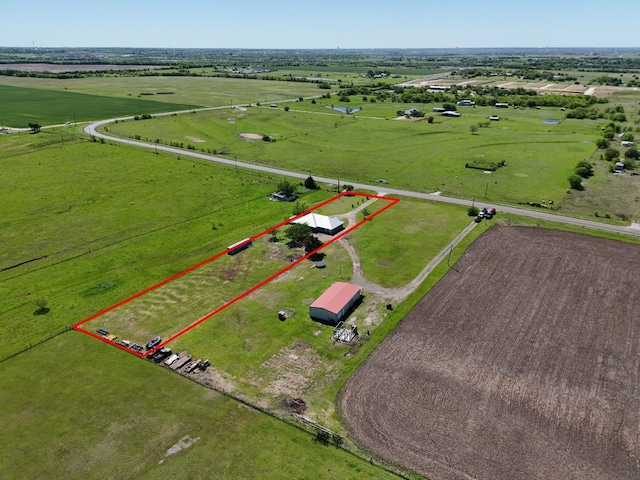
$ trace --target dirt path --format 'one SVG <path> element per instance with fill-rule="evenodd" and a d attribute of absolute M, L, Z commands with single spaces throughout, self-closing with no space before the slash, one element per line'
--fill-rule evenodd
<path fill-rule="evenodd" d="M 385 302 L 398 303 L 404 299 L 416 289 L 433 270 L 472 229 L 478 224 L 472 222 L 461 232 L 441 251 L 433 258 L 415 278 L 405 285 L 401 287 L 389 288 L 378 285 L 366 279 L 363 273 L 359 257 L 353 246 L 346 237 L 342 237 L 336 243 L 345 248 L 351 258 L 353 271 L 353 282 L 362 287 L 366 292 L 381 297 Z M 356 223 L 356 215 L 378 199 L 373 198 L 347 213 L 336 216 L 348 222 L 347 228 L 353 227 Z M 379 192 L 377 196 L 383 196 L 384 192 Z"/>

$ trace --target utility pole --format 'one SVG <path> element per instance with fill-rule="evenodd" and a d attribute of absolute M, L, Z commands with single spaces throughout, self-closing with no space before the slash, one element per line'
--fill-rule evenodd
<path fill-rule="evenodd" d="M 490 184 L 487 182 L 485 189 L 485 193 L 484 198 L 487 199 L 488 185 Z"/>
<path fill-rule="evenodd" d="M 474 207 L 475 203 L 475 194 L 472 198 L 472 207 Z"/>
<path fill-rule="evenodd" d="M 451 268 L 450 261 L 452 255 L 453 245 L 451 245 L 450 250 L 448 257 L 447 264 L 449 268 Z"/>

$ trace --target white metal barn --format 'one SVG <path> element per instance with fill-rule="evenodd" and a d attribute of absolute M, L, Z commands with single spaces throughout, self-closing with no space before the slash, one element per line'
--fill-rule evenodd
<path fill-rule="evenodd" d="M 305 224 L 309 226 L 314 233 L 322 233 L 330 235 L 334 235 L 344 229 L 344 223 L 336 217 L 331 217 L 312 213 L 310 213 L 290 222 L 293 224 Z"/>

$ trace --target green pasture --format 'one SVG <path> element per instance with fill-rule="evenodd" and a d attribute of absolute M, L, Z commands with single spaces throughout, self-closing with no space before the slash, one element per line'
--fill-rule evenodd
<path fill-rule="evenodd" d="M 280 180 L 208 163 L 102 143 L 64 144 L 19 155 L 20 138 L 27 140 L 24 146 L 29 148 L 31 139 L 57 138 L 55 133 L 0 136 L 0 150 L 7 141 L 14 153 L 0 159 L 0 188 L 9 193 L 0 198 L 2 217 L 0 264 L 0 358 L 134 294 L 217 253 L 229 245 L 278 223 L 292 214 L 293 205 L 268 201 L 267 197 Z M 332 193 L 320 191 L 303 197 L 310 205 L 330 197 Z M 34 315 L 36 299 L 47 299 L 50 312 L 46 315 Z"/>
<path fill-rule="evenodd" d="M 0 86 L 42 90 L 52 90 L 60 92 L 67 92 L 120 99 L 153 101 L 162 104 L 162 111 L 168 111 L 188 109 L 192 106 L 211 107 L 236 104 L 244 104 L 261 102 L 265 103 L 324 94 L 328 90 L 320 90 L 316 84 L 275 81 L 205 77 L 144 76 L 126 77 L 91 77 L 67 80 L 7 77 L 0 76 Z M 131 115 L 139 113 L 155 113 L 138 109 L 128 109 L 125 113 Z M 106 113 L 90 119 L 112 118 L 123 113 L 111 115 Z"/>
<path fill-rule="evenodd" d="M 150 362 L 141 360 L 76 332 L 68 332 L 3 363 L 0 372 L 0 413 L 2 417 L 1 439 L 4 446 L 0 453 L 0 477 L 7 480 L 32 478 L 83 479 L 159 478 L 262 479 L 376 479 L 397 477 L 343 450 L 315 443 L 311 434 L 198 385 Z M 195 442 L 182 450 L 175 448 L 181 440 Z"/>
<path fill-rule="evenodd" d="M 366 228 L 359 228 L 351 234 L 352 242 L 361 256 L 362 268 L 366 278 L 375 283 L 387 286 L 399 287 L 406 284 L 419 274 L 423 267 L 456 236 L 451 233 L 461 231 L 473 220 L 466 215 L 466 209 L 459 206 L 417 201 L 413 199 L 402 198 L 391 210 L 382 214 L 366 224 Z"/>
<path fill-rule="evenodd" d="M 118 98 L 89 94 L 13 86 L 0 85 L 0 117 L 4 125 L 17 128 L 27 128 L 29 123 L 38 123 L 42 125 L 59 124 L 66 122 L 81 122 L 128 115 L 143 114 L 151 114 L 176 110 L 193 108 L 193 105 L 183 104 L 168 104 L 157 101 L 135 98 Z"/>
<path fill-rule="evenodd" d="M 354 182 L 373 183 L 380 179 L 386 180 L 389 186 L 427 192 L 440 191 L 448 195 L 470 198 L 474 196 L 497 202 L 523 203 L 552 200 L 555 205 L 562 205 L 568 186 L 567 179 L 578 161 L 590 158 L 594 152 L 601 122 L 566 120 L 560 109 L 502 110 L 491 107 L 461 108 L 462 118 L 435 117 L 432 125 L 425 120 L 382 120 L 395 117 L 397 110 L 406 110 L 410 104 L 370 104 L 355 115 L 345 115 L 324 107 L 339 103 L 335 99 L 325 99 L 314 104 L 309 101 L 292 103 L 287 113 L 283 108 L 253 107 L 241 112 L 231 109 L 136 122 L 127 122 L 107 127 L 109 132 L 126 137 L 138 136 L 151 141 L 186 144 L 188 137 L 197 137 L 199 141 L 195 148 L 220 152 L 236 158 L 317 175 L 339 178 L 344 183 Z M 493 173 L 464 167 L 468 163 L 490 164 L 505 161 L 506 166 Z M 242 139 L 241 133 L 256 133 L 274 136 L 276 142 Z M 497 114 L 502 119 L 472 134 L 469 128 Z M 543 119 L 561 120 L 559 125 L 544 124 Z M 429 113 L 434 105 L 416 105 Z"/>
<path fill-rule="evenodd" d="M 3 358 L 221 251 L 230 244 L 261 231 L 291 216 L 293 205 L 268 201 L 267 195 L 278 181 L 235 169 L 98 142 L 71 143 L 4 157 L 0 187 L 11 188 L 11 197 L 3 197 L 0 354 Z M 287 394 L 303 395 L 310 405 L 308 413 L 336 430 L 342 430 L 333 400 L 344 382 L 401 318 L 400 307 L 390 313 L 365 292 L 364 302 L 349 319 L 359 327 L 365 341 L 354 347 L 336 345 L 331 341 L 331 327 L 314 322 L 308 316 L 308 305 L 336 280 L 350 281 L 352 267 L 344 248 L 331 244 L 322 252 L 327 268 L 315 269 L 312 262 L 306 261 L 182 336 L 170 345 L 211 361 L 212 367 L 228 384 L 229 391 L 262 405 L 279 410 L 279 401 Z M 155 422 L 160 414 L 144 416 L 130 394 L 106 394 L 102 384 L 94 385 L 76 372 L 67 377 L 56 363 L 36 360 L 42 351 L 42 358 L 58 358 L 67 365 L 90 366 L 94 355 L 111 365 L 111 355 L 121 355 L 126 366 L 140 361 L 116 349 L 72 331 L 6 361 L 55 367 L 55 375 L 45 371 L 38 378 L 47 378 L 46 389 L 53 383 L 70 392 L 75 390 L 65 384 L 85 385 L 80 391 L 95 402 L 95 397 L 106 397 L 111 403 L 103 409 L 101 403 L 85 408 L 80 398 L 64 398 L 80 414 L 101 412 L 102 427 L 89 427 L 91 438 L 85 438 L 84 427 L 73 431 L 83 438 L 69 437 L 65 445 L 88 444 L 89 457 L 75 460 L 73 467 L 60 462 L 58 468 L 74 468 L 61 473 L 66 479 L 85 476 L 85 467 L 104 461 L 104 464 L 123 463 L 122 469 L 131 469 L 130 463 L 120 461 L 121 450 L 136 451 L 146 444 L 137 432 L 123 435 L 119 428 L 123 402 L 140 418 L 137 424 L 125 417 L 122 423 L 149 430 L 149 422 Z M 225 292 L 204 271 L 186 281 L 173 298 L 169 294 L 141 306 L 153 314 L 147 316 L 143 342 L 163 328 L 183 327 L 197 308 L 206 309 L 209 295 L 228 302 Z M 227 264 L 218 273 L 225 283 L 251 284 L 274 266 L 285 266 L 291 252 L 284 246 L 284 233 L 279 230 L 275 243 L 266 238 L 235 257 L 223 257 Z M 25 424 L 17 450 L 34 435 L 43 438 L 62 436 L 48 423 L 37 420 L 48 415 L 47 405 L 59 405 L 39 397 L 34 384 L 25 396 L 39 398 L 30 405 L 29 415 L 42 430 Z M 448 236 L 427 245 L 421 257 L 399 256 L 395 266 L 399 271 L 418 272 L 429 255 L 433 256 L 459 231 L 455 223 L 447 225 Z M 371 252 L 380 252 L 389 235 L 354 237 L 359 249 L 371 242 Z M 402 219 L 394 216 L 394 207 L 360 229 L 386 225 L 394 229 Z M 290 390 L 282 390 L 282 375 L 290 375 L 278 366 L 292 355 L 301 360 L 282 367 L 295 370 Z M 13 135 L 0 138 L 19 152 L 21 138 L 25 148 L 39 135 Z M 157 397 L 169 410 L 181 406 L 183 395 L 169 393 Z M 327 191 L 312 192 L 301 198 L 310 207 L 334 194 Z M 81 345 L 56 346 L 57 357 L 48 350 L 59 341 L 82 337 Z M 36 298 L 46 298 L 50 312 L 34 316 Z M 120 388 L 102 365 L 94 375 Z M 415 232 L 401 231 L 394 240 L 399 249 Z M 140 392 L 148 391 L 129 379 L 137 374 L 120 371 L 119 375 Z M 52 458 L 66 458 L 73 449 L 61 446 Z M 294 315 L 282 323 L 276 317 L 281 308 Z M 21 420 L 12 417 L 6 435 L 12 435 Z M 469 221 L 462 208 L 455 212 L 444 206 L 448 213 Z M 120 439 L 117 448 L 111 436 L 104 440 L 103 430 Z M 102 463 L 96 467 L 96 477 L 105 477 Z M 64 430 L 69 418 L 54 423 Z M 14 382 L 3 391 L 20 391 Z M 99 319 L 87 324 L 89 329 L 97 328 Z M 155 381 L 141 374 L 147 387 Z M 155 439 L 167 434 L 151 429 Z M 348 212 L 350 204 L 334 207 Z M 430 277 L 424 285 L 432 285 L 436 277 Z M 190 468 L 187 460 L 176 468 Z M 181 423 L 182 413 L 171 413 Z M 68 358 L 69 352 L 77 352 L 78 358 Z M 348 472 L 359 476 L 358 466 Z M 170 310 L 182 301 L 181 310 Z M 372 212 L 383 204 L 374 202 Z"/>

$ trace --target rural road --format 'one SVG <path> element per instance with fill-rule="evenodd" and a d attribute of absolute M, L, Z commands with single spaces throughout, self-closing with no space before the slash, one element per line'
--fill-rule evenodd
<path fill-rule="evenodd" d="M 465 206 L 470 206 L 474 204 L 479 207 L 499 207 L 499 211 L 540 220 L 557 222 L 612 232 L 622 233 L 640 237 L 640 229 L 628 226 L 611 225 L 588 220 L 569 217 L 551 213 L 508 206 L 493 203 L 489 204 L 478 201 L 473 202 L 469 200 L 392 188 L 384 184 L 384 189 L 387 194 L 391 194 Z M 180 149 L 156 144 L 116 137 L 99 132 L 98 128 L 117 121 L 132 120 L 132 116 L 93 122 L 84 127 L 84 131 L 91 136 L 136 147 L 145 148 L 177 155 L 184 157 L 190 157 L 234 167 L 259 171 L 275 175 L 304 179 L 308 177 L 310 173 L 301 173 L 235 160 L 228 159 L 193 151 Z M 346 179 L 341 179 L 342 183 L 353 185 L 356 189 L 379 190 L 381 185 L 376 185 L 353 182 Z M 333 184 L 339 183 L 337 179 L 312 175 L 315 180 L 322 183 Z M 194 110 L 172 112 L 155 116 L 167 116 L 176 113 L 187 113 Z M 215 107 L 200 110 L 207 110 L 225 108 L 231 108 L 231 106 Z"/>

